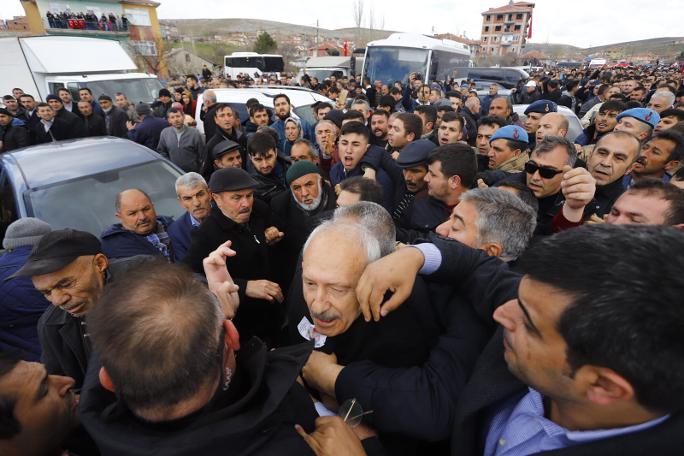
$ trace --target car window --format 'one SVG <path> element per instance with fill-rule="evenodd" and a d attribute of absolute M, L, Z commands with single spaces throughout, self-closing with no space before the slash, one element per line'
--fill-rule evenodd
<path fill-rule="evenodd" d="M 14 196 L 10 182 L 3 167 L 0 171 L 0 245 L 4 237 L 7 227 L 18 218 Z"/>
<path fill-rule="evenodd" d="M 126 168 L 113 170 L 28 191 L 28 198 L 30 205 L 29 214 L 49 223 L 53 229 L 74 228 L 87 231 L 97 236 L 108 226 L 119 221 L 115 218 L 115 197 L 120 191 L 130 188 L 140 188 L 148 194 L 155 206 L 157 214 L 171 216 L 176 218 L 184 212 L 177 202 L 175 191 L 175 180 L 181 174 L 168 164 L 160 160 Z"/>

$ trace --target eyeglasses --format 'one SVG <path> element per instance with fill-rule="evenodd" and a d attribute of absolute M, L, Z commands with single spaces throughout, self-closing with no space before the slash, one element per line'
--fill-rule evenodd
<path fill-rule="evenodd" d="M 538 171 L 541 177 L 545 179 L 549 179 L 563 172 L 562 170 L 558 170 L 550 167 L 540 166 L 534 161 L 530 160 L 525 164 L 524 169 L 525 167 L 525 172 L 529 174 L 533 174 Z"/>

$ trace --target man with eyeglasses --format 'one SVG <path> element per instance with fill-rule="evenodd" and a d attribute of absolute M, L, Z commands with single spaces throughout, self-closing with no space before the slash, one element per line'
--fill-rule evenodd
<path fill-rule="evenodd" d="M 538 200 L 539 206 L 535 235 L 549 235 L 553 233 L 552 221 L 567 200 L 572 208 L 594 207 L 591 203 L 595 189 L 595 180 L 585 168 L 573 168 L 578 155 L 573 144 L 565 138 L 560 136 L 547 136 L 541 141 L 530 155 L 530 160 L 524 165 L 524 171 L 501 181 L 515 180 L 524 182 Z"/>

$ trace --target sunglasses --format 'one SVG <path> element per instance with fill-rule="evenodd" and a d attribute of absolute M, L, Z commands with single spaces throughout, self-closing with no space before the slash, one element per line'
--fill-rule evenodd
<path fill-rule="evenodd" d="M 538 171 L 541 177 L 545 179 L 549 179 L 563 172 L 562 170 L 558 170 L 550 167 L 540 166 L 535 162 L 530 160 L 525 164 L 524 169 L 525 167 L 525 172 L 529 174 L 533 174 Z"/>

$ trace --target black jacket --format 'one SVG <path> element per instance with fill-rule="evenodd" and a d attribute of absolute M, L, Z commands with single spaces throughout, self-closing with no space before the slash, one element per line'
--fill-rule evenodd
<path fill-rule="evenodd" d="M 106 136 L 107 134 L 105 124 L 105 120 L 99 115 L 93 113 L 88 117 L 83 116 L 83 122 L 87 131 L 87 136 L 91 137 L 100 136 Z"/>
<path fill-rule="evenodd" d="M 30 145 L 29 131 L 23 126 L 14 126 L 11 123 L 5 127 L 0 140 L 3 142 L 1 152 L 6 152 Z"/>
<path fill-rule="evenodd" d="M 64 120 L 68 124 L 68 128 L 70 133 L 70 138 L 81 138 L 87 136 L 87 131 L 81 117 L 63 108 L 56 112 L 56 116 L 54 117 Z"/>
<path fill-rule="evenodd" d="M 358 317 L 345 332 L 336 336 L 326 338 L 324 345 L 317 349 L 323 352 L 335 354 L 339 364 L 344 365 L 357 361 L 365 361 L 391 368 L 395 376 L 399 372 L 398 368 L 406 369 L 421 365 L 428 359 L 430 348 L 434 345 L 441 330 L 439 319 L 433 308 L 425 305 L 429 300 L 426 284 L 418 277 L 411 295 L 401 307 L 378 322 L 365 322 L 362 316 Z M 374 428 L 380 430 L 380 439 L 390 455 L 406 455 L 423 454 L 422 443 L 415 437 L 397 433 L 397 420 L 412 419 L 406 415 L 394 416 L 383 413 L 381 416 L 372 416 L 364 417 L 364 421 Z M 288 331 L 291 343 L 300 343 L 306 340 L 299 330 L 298 325 L 306 318 L 309 323 L 313 322 L 303 296 L 302 285 L 301 268 L 299 268 L 288 293 Z M 363 387 L 370 386 L 371 391 L 351 390 L 336 390 L 336 401 L 341 404 L 347 400 L 355 398 L 357 391 L 366 398 L 376 392 L 380 394 L 388 385 L 380 383 L 371 385 L 367 383 Z M 394 403 L 401 407 L 393 396 Z M 363 410 L 372 410 L 366 408 L 364 403 Z M 408 392 L 409 397 L 414 392 Z"/>
<path fill-rule="evenodd" d="M 266 245 L 264 232 L 266 228 L 272 226 L 270 210 L 266 204 L 255 199 L 252 212 L 248 224 L 239 224 L 228 218 L 217 208 L 212 208 L 210 215 L 203 221 L 199 228 L 192 231 L 190 247 L 183 262 L 191 267 L 194 272 L 204 274 L 202 260 L 221 244 L 228 240 L 232 241 L 231 248 L 236 251 L 237 255 L 226 260 L 228 270 L 239 288 L 240 306 L 235 321 L 243 340 L 248 340 L 253 334 L 270 344 L 281 327 L 284 312 L 280 303 L 250 298 L 244 294 L 249 280 L 274 280 L 271 271 L 270 247 Z"/>
<path fill-rule="evenodd" d="M 591 214 L 595 214 L 602 217 L 610 212 L 614 203 L 624 192 L 625 188 L 622 182 L 623 181 L 622 176 L 614 182 L 603 186 L 597 186 L 594 198 L 590 204 L 585 210 L 585 213 Z"/>
<path fill-rule="evenodd" d="M 285 192 L 288 188 L 285 182 L 285 175 L 290 164 L 289 160 L 278 154 L 276 160 L 276 165 L 273 170 L 269 175 L 264 175 L 255 170 L 253 166 L 248 167 L 250 174 L 258 183 L 254 193 L 255 197 L 269 204 L 272 199 L 280 194 Z"/>
<path fill-rule="evenodd" d="M 112 106 L 109 113 L 105 113 L 105 125 L 109 125 L 109 129 L 107 130 L 107 134 L 113 136 L 124 138 L 127 138 L 128 131 L 126 123 L 129 120 L 126 112 L 116 106 Z"/>
<path fill-rule="evenodd" d="M 141 255 L 161 256 L 162 254 L 154 245 L 147 241 L 146 236 L 135 233 L 124 228 L 120 222 L 105 229 L 101 235 L 102 248 L 105 255 L 110 258 L 123 258 Z M 167 232 L 173 221 L 170 217 L 162 216 L 157 216 L 157 223 L 162 224 Z M 169 257 L 172 261 L 174 259 L 172 240 L 169 244 Z"/>
<path fill-rule="evenodd" d="M 495 325 L 491 318 L 486 321 L 479 319 L 472 304 L 451 284 L 429 283 L 429 299 L 422 303 L 422 311 L 434 311 L 443 326 L 438 342 L 432 348 L 425 362 L 409 368 L 393 369 L 368 361 L 356 361 L 346 366 L 339 375 L 335 385 L 336 397 L 354 397 L 358 399 L 364 410 L 374 410 L 372 421 L 380 432 L 394 432 L 429 441 L 440 441 L 448 438 L 451 433 L 458 398 L 471 373 L 476 360 L 493 332 Z M 515 297 L 515 288 L 503 291 L 497 300 Z M 431 235 L 432 240 L 442 243 L 453 243 L 457 242 Z M 468 264 L 474 267 L 482 257 L 469 256 Z M 495 261 L 490 261 L 494 267 L 498 267 Z"/>
<path fill-rule="evenodd" d="M 428 195 L 414 198 L 413 204 L 405 211 L 403 216 L 397 223 L 397 240 L 406 243 L 413 242 L 417 237 L 426 235 L 448 219 L 450 215 L 450 209 L 440 201 Z"/>
<path fill-rule="evenodd" d="M 32 145 L 41 144 L 61 140 L 72 139 L 73 137 L 68 124 L 62 119 L 55 117 L 53 123 L 48 132 L 45 131 L 43 124 L 40 120 L 37 122 L 29 123 L 30 137 Z"/>
<path fill-rule="evenodd" d="M 139 419 L 114 395 L 101 387 L 98 379 L 99 361 L 95 358 L 91 361 L 93 366 L 89 369 L 81 398 L 81 421 L 97 444 L 103 456 L 112 455 L 142 456 L 155 454 L 167 456 L 194 455 L 210 456 L 215 455 L 308 455 L 313 453 L 294 428 L 294 424 L 299 424 L 310 433 L 313 429 L 316 413 L 307 392 L 295 381 L 312 348 L 306 344 L 269 351 L 260 340 L 254 338 L 241 346 L 237 359 L 237 366 L 228 392 L 218 391 L 210 403 L 200 411 L 186 418 L 167 424 L 159 423 L 151 424 Z"/>
<path fill-rule="evenodd" d="M 91 347 L 87 333 L 87 329 L 84 318 L 75 317 L 60 308 L 50 305 L 38 321 L 38 334 L 42 350 L 41 360 L 49 374 L 74 377 L 76 388 L 80 388 L 83 382 L 91 352 Z M 139 256 L 120 260 L 110 260 L 105 277 L 105 285 L 132 266 L 150 258 L 146 256 Z"/>

